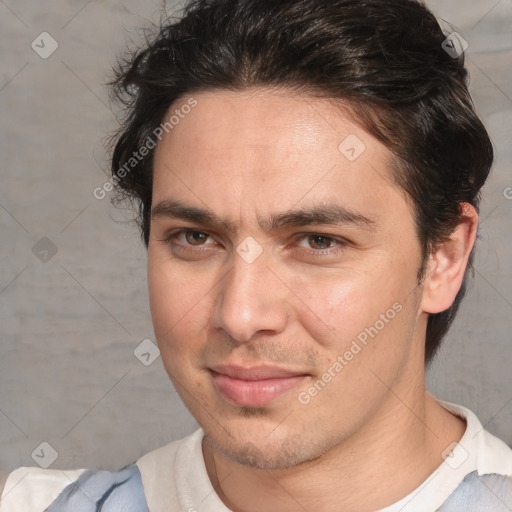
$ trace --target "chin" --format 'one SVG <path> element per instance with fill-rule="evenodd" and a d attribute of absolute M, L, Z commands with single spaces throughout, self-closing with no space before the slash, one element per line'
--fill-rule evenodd
<path fill-rule="evenodd" d="M 217 451 L 227 458 L 243 466 L 265 470 L 283 470 L 313 461 L 322 456 L 328 450 L 316 441 L 298 433 L 293 433 L 284 428 L 278 436 L 274 425 L 274 432 L 266 433 L 267 429 L 262 427 L 256 419 L 253 428 L 245 428 L 241 426 L 234 427 L 215 425 L 206 425 L 202 427 L 207 440 L 213 447 Z"/>

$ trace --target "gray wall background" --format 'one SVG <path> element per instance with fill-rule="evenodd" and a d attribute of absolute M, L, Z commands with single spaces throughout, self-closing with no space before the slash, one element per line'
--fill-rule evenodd
<path fill-rule="evenodd" d="M 140 40 L 135 28 L 158 22 L 162 7 L 158 0 L 52 0 L 45 2 L 5 0 L 0 1 L 1 52 L 0 83 L 1 167 L 0 202 L 0 479 L 15 467 L 50 463 L 53 452 L 41 442 L 49 443 L 58 454 L 51 468 L 119 468 L 151 450 L 189 433 L 197 427 L 171 385 L 159 359 L 146 367 L 132 353 L 144 338 L 154 339 L 146 289 L 145 251 L 134 226 L 129 223 L 130 213 L 112 208 L 107 197 L 102 202 L 94 198 L 91 191 L 104 183 L 107 164 L 102 140 L 117 124 L 108 104 L 105 82 L 115 57 L 129 39 Z M 469 43 L 468 60 L 475 103 L 495 143 L 497 157 L 493 173 L 485 188 L 476 273 L 455 325 L 428 377 L 429 389 L 438 397 L 472 408 L 489 430 L 512 445 L 512 380 L 511 373 L 512 287 L 511 253 L 512 179 L 512 0 L 433 0 L 428 2 L 438 17 L 448 20 Z M 39 53 L 51 50 L 51 41 L 40 33 L 49 32 L 59 46 L 49 58 L 41 58 L 30 46 L 35 39 Z M 179 5 L 168 3 L 167 12 L 175 11 Z"/>

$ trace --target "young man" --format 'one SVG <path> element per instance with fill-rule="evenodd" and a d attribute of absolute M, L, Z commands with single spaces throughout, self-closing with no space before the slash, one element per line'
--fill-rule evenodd
<path fill-rule="evenodd" d="M 487 133 L 472 109 L 462 57 L 446 50 L 446 38 L 430 11 L 413 0 L 281 0 L 211 0 L 191 3 L 182 20 L 163 27 L 157 38 L 120 70 L 113 85 L 130 112 L 114 146 L 112 181 L 122 193 L 139 201 L 142 234 L 148 248 L 148 275 L 152 318 L 163 363 L 180 396 L 202 428 L 198 432 L 148 454 L 117 472 L 17 469 L 8 480 L 2 511 L 265 512 L 313 511 L 394 512 L 512 510 L 512 450 L 484 429 L 471 410 L 435 399 L 425 389 L 425 366 L 431 361 L 456 312 L 461 299 L 477 233 L 479 194 L 492 164 L 492 148 Z M 448 39 L 452 51 L 459 41 Z"/>

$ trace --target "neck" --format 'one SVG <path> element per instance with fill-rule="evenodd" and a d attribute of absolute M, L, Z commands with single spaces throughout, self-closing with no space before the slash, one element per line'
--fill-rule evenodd
<path fill-rule="evenodd" d="M 465 422 L 444 409 L 424 389 L 424 375 L 419 378 L 417 373 L 411 382 L 412 375 L 404 375 L 403 381 L 409 385 L 398 386 L 391 390 L 379 411 L 360 429 L 317 460 L 282 470 L 269 471 L 243 466 L 225 457 L 213 448 L 207 440 L 203 440 L 203 450 L 208 474 L 220 498 L 231 511 L 238 512 L 290 512 L 298 509 L 313 510 L 320 512 L 337 512 L 342 509 L 372 512 L 395 503 L 418 487 L 443 461 L 441 454 L 454 441 L 459 441 L 464 434 Z"/>

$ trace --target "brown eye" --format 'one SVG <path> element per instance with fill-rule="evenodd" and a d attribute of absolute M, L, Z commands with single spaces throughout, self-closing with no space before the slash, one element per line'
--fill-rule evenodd
<path fill-rule="evenodd" d="M 308 236 L 308 242 L 310 246 L 314 249 L 327 249 L 331 247 L 331 242 L 337 242 L 333 238 L 326 236 L 318 234 Z"/>
<path fill-rule="evenodd" d="M 322 257 L 332 256 L 336 255 L 345 249 L 350 243 L 346 240 L 333 237 L 325 234 L 317 233 L 303 233 L 298 239 L 297 245 L 300 251 L 309 255 Z"/>
<path fill-rule="evenodd" d="M 190 244 L 191 245 L 200 245 L 205 242 L 206 239 L 207 241 L 208 236 L 207 234 L 202 232 L 189 230 L 184 232 L 186 242 Z"/>

